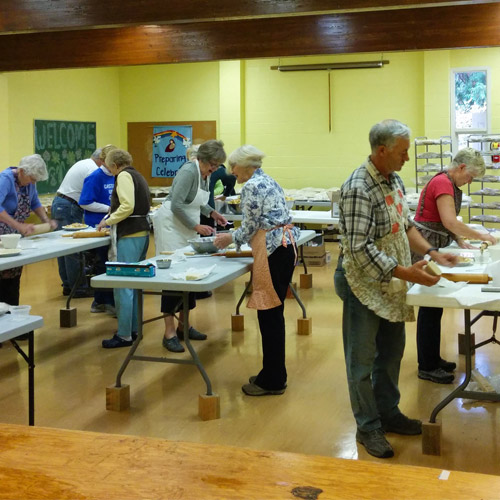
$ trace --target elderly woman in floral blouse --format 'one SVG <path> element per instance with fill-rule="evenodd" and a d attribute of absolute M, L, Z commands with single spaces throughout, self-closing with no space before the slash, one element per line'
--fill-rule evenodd
<path fill-rule="evenodd" d="M 250 145 L 245 145 L 234 151 L 228 158 L 229 165 L 239 184 L 247 182 L 241 192 L 241 208 L 243 217 L 241 227 L 231 233 L 221 233 L 216 236 L 215 245 L 219 248 L 223 248 L 234 242 L 238 248 L 245 243 L 250 243 L 254 255 L 253 290 L 248 306 L 258 310 L 258 318 L 262 340 L 263 366 L 258 375 L 250 377 L 249 383 L 242 386 L 243 393 L 251 396 L 276 395 L 285 393 L 287 377 L 285 362 L 285 336 L 284 301 L 296 261 L 296 248 L 295 241 L 299 235 L 299 230 L 291 225 L 291 217 L 286 204 L 283 191 L 276 181 L 261 170 L 264 153 Z"/>

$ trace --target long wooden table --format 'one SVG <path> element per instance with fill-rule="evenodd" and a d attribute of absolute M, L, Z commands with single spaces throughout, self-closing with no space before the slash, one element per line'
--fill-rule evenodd
<path fill-rule="evenodd" d="M 139 500 L 143 499 L 224 500 L 272 500 L 276 499 L 365 500 L 444 500 L 499 499 L 500 477 L 488 475 L 411 466 L 395 465 L 282 452 L 252 450 L 218 445 L 168 441 L 160 439 L 24 426 L 0 424 L 0 498 L 12 500 L 46 499 L 55 500 Z"/>

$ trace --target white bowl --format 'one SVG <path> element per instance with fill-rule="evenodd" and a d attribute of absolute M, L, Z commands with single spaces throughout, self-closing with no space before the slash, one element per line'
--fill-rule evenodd
<path fill-rule="evenodd" d="M 29 315 L 31 309 L 31 305 L 20 305 L 16 306 L 10 306 L 10 312 L 12 316 L 25 316 Z"/>
<path fill-rule="evenodd" d="M 14 249 L 18 246 L 21 235 L 19 234 L 7 234 L 5 235 L 0 235 L 0 240 L 2 244 L 5 249 Z"/>

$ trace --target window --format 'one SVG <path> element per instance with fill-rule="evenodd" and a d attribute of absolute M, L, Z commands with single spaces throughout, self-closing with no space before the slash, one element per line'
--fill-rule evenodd
<path fill-rule="evenodd" d="M 453 151 L 456 152 L 460 149 L 467 146 L 467 136 L 471 134 L 484 134 L 488 133 L 489 116 L 488 98 L 489 94 L 488 89 L 489 84 L 488 69 L 452 69 L 452 89 L 451 96 L 452 100 L 451 105 Z"/>

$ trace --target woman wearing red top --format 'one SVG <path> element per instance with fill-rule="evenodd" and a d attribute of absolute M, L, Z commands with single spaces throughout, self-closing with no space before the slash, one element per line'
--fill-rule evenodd
<path fill-rule="evenodd" d="M 458 152 L 447 171 L 438 173 L 427 183 L 421 194 L 414 221 L 417 228 L 432 246 L 438 248 L 447 247 L 454 239 L 461 248 L 472 248 L 463 238 L 478 239 L 492 243 L 496 243 L 495 238 L 488 233 L 476 231 L 457 219 L 461 207 L 462 195 L 460 187 L 471 182 L 473 178 L 483 177 L 485 170 L 485 166 L 483 158 L 477 150 L 470 148 L 464 148 Z M 446 361 L 440 357 L 441 319 L 443 312 L 443 308 L 419 307 L 417 326 L 418 378 L 444 384 L 451 383 L 454 379 L 453 371 L 456 367 L 456 363 Z M 422 256 L 411 253 L 413 262 L 421 260 Z"/>

